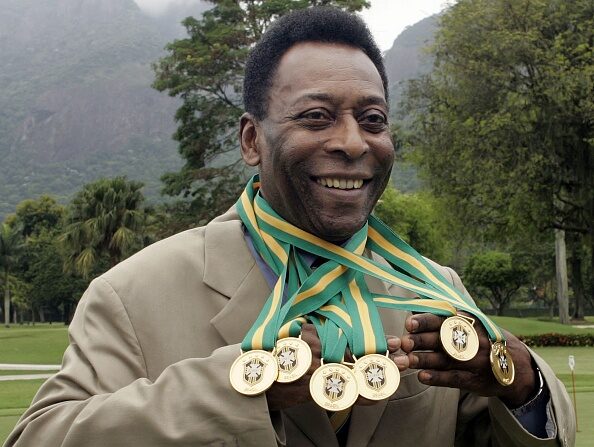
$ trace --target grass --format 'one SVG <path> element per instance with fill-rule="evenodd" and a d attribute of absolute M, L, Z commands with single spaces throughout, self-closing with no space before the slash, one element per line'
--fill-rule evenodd
<path fill-rule="evenodd" d="M 68 344 L 67 329 L 63 324 L 38 324 L 35 326 L 23 326 L 15 325 L 8 328 L 4 327 L 0 328 L 0 363 L 20 363 L 43 364 L 60 364 L 64 351 Z"/>
<path fill-rule="evenodd" d="M 16 424 L 20 416 L 25 410 L 24 408 L 17 411 L 12 411 L 12 414 L 5 414 L 2 412 L 0 412 L 0 443 L 4 443 L 10 433 Z"/>
<path fill-rule="evenodd" d="M 495 316 L 491 319 L 504 329 L 506 329 L 515 335 L 534 335 L 546 333 L 575 334 L 583 334 L 594 333 L 594 328 L 580 328 L 568 325 L 563 325 L 554 320 L 535 318 L 527 318 L 499 317 Z M 585 323 L 587 325 L 594 325 L 594 321 L 590 320 Z"/>
<path fill-rule="evenodd" d="M 42 371 L 20 370 L 0 370 L 0 376 L 15 375 L 39 374 L 52 374 L 57 371 Z"/>
<path fill-rule="evenodd" d="M 594 438 L 594 400 L 594 348 L 582 347 L 542 347 L 534 350 L 547 361 L 566 386 L 571 397 L 571 377 L 568 365 L 568 355 L 574 355 L 576 363 L 576 393 L 580 431 L 577 435 L 576 447 L 590 447 Z M 0 363 L 59 364 L 64 350 L 67 345 L 67 335 L 66 328 L 60 325 L 37 325 L 33 327 L 22 327 L 16 326 L 9 329 L 0 328 Z M 21 381 L 0 382 L 0 444 L 4 442 L 20 416 L 24 412 L 43 380 L 23 380 Z M 524 318 L 494 317 L 495 321 L 513 333 L 521 335 L 530 335 L 549 332 L 570 333 L 583 333 L 594 332 L 594 329 L 580 329 L 563 326 L 554 322 L 532 318 Z M 29 371 L 2 371 L 0 374 L 8 374 L 29 373 Z M 594 324 L 592 319 L 589 324 Z"/>
<path fill-rule="evenodd" d="M 3 410 L 10 409 L 27 408 L 30 403 L 37 390 L 44 381 L 42 378 L 38 380 L 26 380 L 8 381 L 0 382 L 0 396 L 2 397 L 0 406 Z"/>

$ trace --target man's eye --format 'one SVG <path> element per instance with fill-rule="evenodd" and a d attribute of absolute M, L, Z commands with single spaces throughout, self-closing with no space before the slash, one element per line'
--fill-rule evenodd
<path fill-rule="evenodd" d="M 301 118 L 312 120 L 326 120 L 330 119 L 329 115 L 327 112 L 320 110 L 313 110 L 311 111 L 305 112 L 305 113 L 301 115 Z"/>
<path fill-rule="evenodd" d="M 388 122 L 386 115 L 378 111 L 370 111 L 362 115 L 359 119 L 360 124 L 365 127 L 372 131 L 376 131 L 378 132 L 387 128 Z"/>

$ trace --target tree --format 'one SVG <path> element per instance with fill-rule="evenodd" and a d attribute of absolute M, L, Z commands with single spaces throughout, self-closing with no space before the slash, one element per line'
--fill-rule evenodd
<path fill-rule="evenodd" d="M 174 117 L 179 124 L 173 138 L 179 142 L 179 151 L 186 164 L 177 172 L 165 174 L 162 178 L 165 185 L 163 192 L 172 196 L 191 197 L 190 206 L 177 208 L 182 211 L 188 226 L 205 222 L 227 210 L 234 202 L 242 189 L 244 173 L 240 161 L 237 139 L 237 123 L 242 113 L 241 96 L 244 67 L 249 49 L 276 18 L 291 11 L 314 5 L 333 5 L 349 11 L 358 11 L 370 4 L 364 0 L 277 0 L 273 1 L 249 0 L 240 2 L 228 0 L 209 0 L 215 6 L 203 14 L 201 19 L 189 17 L 182 22 L 188 33 L 188 38 L 176 40 L 166 47 L 169 54 L 153 65 L 157 76 L 153 85 L 156 89 L 181 98 L 183 103 Z"/>
<path fill-rule="evenodd" d="M 390 227 L 408 243 L 423 255 L 444 264 L 448 258 L 449 243 L 445 235 L 445 228 L 437 202 L 426 193 L 404 194 L 389 186 L 385 191 L 373 213 Z"/>
<path fill-rule="evenodd" d="M 144 197 L 141 191 L 142 183 L 128 180 L 123 177 L 117 177 L 112 179 L 102 179 L 86 185 L 76 194 L 69 207 L 63 234 L 59 238 L 66 253 L 65 268 L 67 272 L 75 271 L 87 278 L 93 270 L 99 266 L 103 259 L 109 266 L 113 266 L 126 257 L 134 250 L 141 247 L 142 235 L 145 216 L 142 207 Z"/>
<path fill-rule="evenodd" d="M 503 315 L 503 311 L 509 304 L 512 298 L 519 288 L 527 283 L 527 272 L 525 267 L 514 263 L 510 254 L 496 251 L 488 251 L 471 256 L 464 271 L 464 279 L 466 284 L 473 295 L 482 297 L 486 295 L 493 308 L 497 310 L 497 315 Z"/>
<path fill-rule="evenodd" d="M 4 318 L 6 327 L 10 326 L 10 288 L 9 276 L 11 271 L 18 262 L 18 258 L 22 250 L 22 240 L 19 228 L 12 227 L 5 223 L 0 224 L 0 269 L 4 286 Z"/>
<path fill-rule="evenodd" d="M 23 249 L 18 264 L 13 271 L 14 275 L 18 278 L 21 292 L 19 302 L 21 310 L 30 310 L 34 322 L 38 313 L 40 321 L 44 321 L 46 310 L 54 315 L 58 313 L 57 309 L 63 302 L 73 300 L 72 293 L 81 292 L 81 287 L 75 288 L 81 281 L 62 272 L 63 258 L 58 248 L 57 238 L 62 229 L 63 219 L 66 209 L 52 197 L 47 195 L 43 195 L 36 199 L 28 199 L 21 202 L 17 205 L 15 213 L 6 220 L 19 228 L 24 241 Z"/>
<path fill-rule="evenodd" d="M 17 205 L 13 219 L 22 229 L 22 234 L 25 238 L 45 230 L 47 231 L 58 228 L 65 213 L 65 207 L 57 203 L 55 199 L 48 195 L 43 195 L 36 199 L 28 199 L 21 202 Z"/>
<path fill-rule="evenodd" d="M 582 245 L 592 246 L 594 239 L 594 66 L 594 4 L 589 0 L 461 0 L 444 14 L 434 47 L 435 63 L 433 74 L 409 85 L 406 102 L 408 110 L 414 117 L 409 145 L 414 148 L 416 157 L 432 189 L 437 195 L 448 199 L 463 223 L 489 240 L 508 241 L 517 233 L 549 231 L 551 241 L 554 230 L 577 234 Z"/>
<path fill-rule="evenodd" d="M 56 232 L 42 231 L 37 236 L 31 237 L 27 240 L 24 257 L 26 257 L 26 270 L 22 275 L 29 286 L 27 297 L 27 302 L 34 318 L 38 313 L 40 321 L 44 321 L 46 315 L 61 316 L 64 323 L 69 323 L 71 311 L 88 283 L 79 276 L 65 273 L 63 269 L 63 256 Z"/>

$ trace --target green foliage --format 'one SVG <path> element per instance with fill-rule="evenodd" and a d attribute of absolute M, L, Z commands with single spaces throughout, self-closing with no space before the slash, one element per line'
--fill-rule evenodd
<path fill-rule="evenodd" d="M 526 284 L 527 274 L 526 267 L 515 262 L 510 254 L 496 251 L 489 251 L 471 256 L 464 270 L 464 281 L 469 290 L 473 295 L 482 297 L 486 295 L 494 309 L 497 309 L 497 314 L 502 315 L 504 310 L 509 304 L 513 296 L 521 286 Z"/>
<path fill-rule="evenodd" d="M 9 327 L 10 317 L 11 287 L 10 274 L 15 268 L 19 260 L 23 247 L 23 243 L 21 235 L 21 229 L 15 226 L 11 226 L 3 222 L 0 226 L 0 267 L 1 281 L 3 286 L 4 298 L 4 305 L 3 309 L 5 326 Z"/>
<path fill-rule="evenodd" d="M 142 183 L 127 180 L 121 176 L 111 179 L 102 179 L 86 185 L 74 198 L 70 205 L 65 229 L 59 239 L 63 245 L 66 254 L 65 269 L 70 272 L 78 272 L 86 278 L 98 266 L 103 258 L 112 266 L 126 257 L 134 250 L 141 247 L 145 214 L 141 207 L 144 197 L 141 191 Z"/>
<path fill-rule="evenodd" d="M 412 148 L 430 186 L 437 195 L 447 198 L 456 211 L 459 220 L 467 225 L 469 231 L 491 240 L 507 242 L 554 227 L 578 233 L 584 245 L 591 244 L 594 224 L 594 27 L 594 4 L 589 0 L 461 0 L 445 12 L 433 49 L 436 62 L 432 74 L 410 84 L 406 104 L 414 119 L 413 130 L 406 144 Z"/>
<path fill-rule="evenodd" d="M 446 237 L 447 232 L 440 214 L 437 202 L 430 195 L 423 193 L 404 194 L 389 186 L 383 194 L 380 201 L 374 210 L 374 214 L 390 227 L 408 243 L 423 255 L 441 263 L 446 263 L 449 256 L 449 243 Z"/>
<path fill-rule="evenodd" d="M 165 185 L 163 193 L 174 196 L 190 197 L 191 204 L 187 210 L 192 216 L 189 221 L 207 221 L 224 211 L 235 201 L 242 188 L 244 173 L 240 162 L 237 137 L 237 126 L 242 113 L 241 96 L 244 67 L 249 49 L 276 18 L 293 10 L 300 9 L 313 5 L 332 5 L 351 11 L 358 11 L 369 5 L 365 0 L 279 0 L 271 1 L 251 0 L 240 2 L 225 0 L 211 0 L 214 6 L 203 14 L 200 20 L 188 16 L 183 22 L 188 34 L 188 38 L 176 40 L 167 46 L 168 55 L 160 59 L 154 66 L 156 77 L 153 86 L 160 91 L 167 91 L 170 96 L 179 96 L 184 102 L 175 115 L 178 127 L 174 137 L 179 143 L 179 151 L 185 163 L 180 171 L 167 173 L 162 178 Z"/>
<path fill-rule="evenodd" d="M 27 199 L 17 205 L 15 214 L 8 217 L 7 221 L 20 229 L 20 233 L 24 240 L 24 245 L 17 265 L 14 269 L 14 277 L 13 301 L 22 318 L 26 312 L 34 322 L 39 311 L 43 316 L 47 312 L 54 317 L 60 315 L 67 320 L 70 309 L 74 304 L 84 289 L 85 283 L 81 278 L 74 277 L 63 272 L 63 257 L 57 239 L 62 230 L 62 223 L 66 210 L 64 206 L 58 204 L 54 198 L 44 195 L 37 199 Z"/>
<path fill-rule="evenodd" d="M 25 237 L 36 235 L 45 230 L 49 231 L 57 229 L 65 213 L 65 208 L 57 203 L 55 199 L 48 195 L 43 195 L 38 199 L 28 199 L 23 201 L 17 205 L 14 218 L 22 230 L 22 235 Z"/>
<path fill-rule="evenodd" d="M 522 342 L 531 347 L 538 346 L 564 346 L 587 347 L 594 347 L 594 334 L 569 334 L 547 333 L 549 334 L 544 334 L 528 336 L 523 336 L 519 337 Z"/>

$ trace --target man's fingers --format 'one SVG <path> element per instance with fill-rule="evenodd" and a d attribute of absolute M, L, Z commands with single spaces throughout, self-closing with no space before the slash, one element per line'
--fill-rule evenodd
<path fill-rule="evenodd" d="M 409 358 L 407 355 L 401 354 L 390 354 L 389 356 L 394 362 L 400 371 L 406 370 L 410 367 L 409 364 Z"/>
<path fill-rule="evenodd" d="M 399 350 L 401 346 L 401 339 L 398 337 L 387 335 L 386 338 L 389 352 L 394 352 Z"/>
<path fill-rule="evenodd" d="M 428 332 L 435 331 L 439 331 L 444 318 L 430 313 L 425 313 L 421 314 L 417 314 L 409 316 L 406 320 L 405 325 L 406 330 L 411 333 Z"/>
<path fill-rule="evenodd" d="M 408 334 L 402 337 L 402 343 L 401 341 L 402 349 L 407 353 L 412 351 L 421 350 L 429 350 L 436 351 L 441 349 L 441 344 L 439 334 L 438 332 L 421 332 L 414 334 Z"/>
<path fill-rule="evenodd" d="M 476 379 L 475 373 L 469 371 L 455 370 L 446 371 L 430 370 L 423 370 L 418 373 L 419 381 L 427 385 L 463 389 L 473 389 L 472 385 Z"/>
<path fill-rule="evenodd" d="M 460 364 L 444 353 L 432 352 L 416 352 L 408 354 L 409 362 L 409 367 L 415 369 L 447 370 L 456 368 L 460 366 Z"/>

